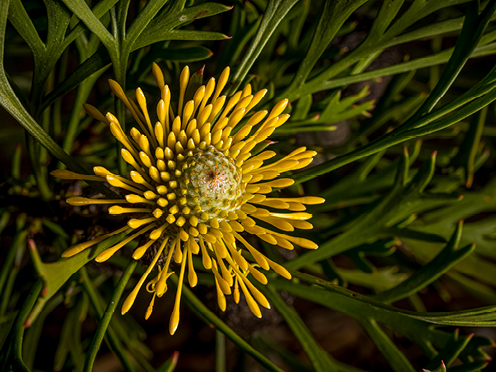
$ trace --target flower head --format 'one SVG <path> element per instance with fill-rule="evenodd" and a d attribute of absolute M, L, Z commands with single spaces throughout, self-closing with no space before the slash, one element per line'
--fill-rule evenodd
<path fill-rule="evenodd" d="M 267 243 L 293 250 L 293 243 L 305 248 L 314 249 L 318 246 L 306 239 L 289 235 L 264 226 L 271 225 L 277 230 L 289 232 L 299 229 L 311 229 L 312 225 L 307 221 L 312 215 L 303 212 L 306 204 L 317 204 L 323 202 L 323 198 L 313 197 L 283 198 L 266 196 L 275 188 L 287 187 L 295 182 L 289 178 L 277 178 L 281 173 L 302 168 L 308 165 L 316 154 L 303 147 L 274 162 L 266 163 L 277 154 L 271 150 L 255 153 L 258 144 L 264 142 L 275 130 L 289 119 L 289 115 L 283 113 L 289 101 L 283 99 L 270 111 L 251 112 L 268 91 L 264 89 L 252 95 L 250 84 L 229 98 L 221 94 L 228 80 L 229 68 L 225 68 L 216 85 L 214 77 L 198 88 L 189 101 L 185 102 L 190 74 L 187 66 L 180 75 L 180 93 L 177 105 L 171 101 L 171 93 L 158 66 L 153 64 L 153 73 L 161 92 L 161 99 L 156 108 L 158 120 L 152 125 L 144 93 L 138 88 L 136 92 L 137 105 L 115 81 L 110 80 L 111 89 L 124 103 L 138 123 L 139 128 L 132 128 L 129 137 L 125 134 L 116 117 L 110 113 L 105 116 L 92 106 L 84 105 L 88 114 L 108 124 L 113 135 L 123 146 L 120 156 L 133 168 L 127 176 L 117 175 L 102 167 L 94 167 L 95 176 L 82 175 L 63 170 L 52 172 L 58 178 L 107 181 L 111 185 L 122 190 L 123 199 L 94 199 L 75 197 L 66 200 L 70 205 L 113 204 L 109 209 L 109 214 L 131 214 L 127 226 L 87 242 L 71 247 L 63 253 L 63 257 L 70 257 L 112 235 L 127 231 L 129 236 L 118 244 L 101 252 L 95 260 L 102 263 L 132 240 L 146 237 L 146 242 L 134 250 L 133 258 L 139 260 L 148 250 L 152 258 L 148 268 L 123 304 L 122 313 L 126 313 L 134 302 L 139 291 L 154 268 L 158 267 L 158 275 L 147 283 L 146 288 L 153 295 L 145 316 L 150 317 L 156 296 L 161 297 L 167 290 L 167 278 L 172 274 L 173 260 L 179 267 L 179 282 L 169 329 L 173 335 L 179 323 L 179 309 L 183 280 L 187 269 L 188 283 L 193 287 L 198 283 L 191 255 L 201 255 L 203 266 L 214 274 L 219 307 L 224 311 L 226 306 L 225 295 L 233 294 L 235 301 L 239 302 L 241 290 L 251 310 L 256 316 L 262 317 L 258 304 L 270 309 L 268 301 L 248 278 L 249 274 L 265 285 L 268 278 L 258 269 L 273 270 L 289 280 L 291 276 L 285 268 L 265 256 L 242 236 L 243 232 L 256 235 Z M 282 213 L 275 209 L 292 211 Z M 246 259 L 251 255 L 255 262 Z M 256 223 L 262 220 L 263 226 Z"/>

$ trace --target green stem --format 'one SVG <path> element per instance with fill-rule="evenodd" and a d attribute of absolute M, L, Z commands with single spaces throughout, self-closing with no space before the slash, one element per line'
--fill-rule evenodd
<path fill-rule="evenodd" d="M 261 353 L 255 349 L 228 326 L 203 304 L 203 302 L 199 300 L 187 286 L 183 286 L 182 291 L 185 298 L 191 309 L 198 314 L 200 318 L 213 324 L 217 330 L 223 333 L 237 345 L 250 355 L 263 366 L 270 371 L 282 372 L 282 370 L 275 365 Z M 173 274 L 170 278 L 173 284 L 177 287 L 178 281 L 178 276 Z"/>
<path fill-rule="evenodd" d="M 23 360 L 22 355 L 23 341 L 25 329 L 25 323 L 31 311 L 34 306 L 43 285 L 41 278 L 34 285 L 24 302 L 15 319 L 14 324 L 9 336 L 10 341 L 6 341 L 5 345 L 9 345 L 7 350 L 0 355 L 0 370 L 5 371 L 17 371 L 30 372 Z"/>
<path fill-rule="evenodd" d="M 28 232 L 27 229 L 19 232 L 15 235 L 14 240 L 5 258 L 4 263 L 0 272 L 0 293 L 2 293 L 5 284 L 7 280 L 8 275 L 13 264 L 16 256 L 17 251 L 20 245 L 25 243 Z"/>
<path fill-rule="evenodd" d="M 96 291 L 91 282 L 85 268 L 84 267 L 80 269 L 81 276 L 83 279 L 83 286 L 90 301 L 99 318 L 102 319 L 101 324 L 104 324 L 104 312 L 98 298 Z M 112 328 L 108 328 L 107 337 L 106 341 L 109 346 L 116 354 L 120 360 L 126 372 L 134 372 L 129 361 L 126 356 L 121 343 L 116 334 Z M 104 334 L 110 320 L 109 318 L 103 330 L 103 334 Z M 85 371 L 88 371 L 85 363 Z M 112 301 L 109 304 L 111 307 Z M 124 277 L 124 273 L 122 279 Z M 120 294 L 122 294 L 121 290 Z M 97 346 L 96 350 L 98 350 Z"/>
<path fill-rule="evenodd" d="M 77 136 L 81 120 L 81 115 L 83 111 L 83 104 L 87 99 L 96 81 L 101 75 L 105 70 L 103 69 L 92 75 L 87 79 L 80 84 L 78 88 L 76 98 L 74 102 L 74 108 L 72 112 L 64 139 L 62 148 L 66 153 L 71 154 L 74 143 Z"/>
<path fill-rule="evenodd" d="M 49 186 L 48 187 L 47 179 L 45 178 L 41 169 L 41 165 L 39 162 L 39 151 L 37 151 L 38 144 L 33 136 L 26 132 L 26 143 L 32 170 L 40 193 L 43 199 L 47 202 L 51 200 L 53 196 Z"/>
<path fill-rule="evenodd" d="M 233 95 L 239 87 L 245 78 L 248 72 L 257 59 L 264 47 L 279 24 L 294 5 L 298 2 L 294 0 L 272 0 L 268 2 L 261 22 L 253 41 L 252 42 L 245 55 L 232 78 L 232 85 L 228 92 L 228 96 Z"/>
<path fill-rule="evenodd" d="M 62 99 L 58 99 L 53 105 L 53 128 L 54 138 L 58 139 L 61 136 L 62 128 L 61 110 L 62 106 Z M 59 64 L 59 69 L 57 79 L 57 84 L 62 83 L 65 79 L 67 72 L 68 61 L 69 53 L 67 49 L 62 55 Z M 47 95 L 52 92 L 54 87 L 47 93 Z"/>
<path fill-rule="evenodd" d="M 107 48 L 111 57 L 112 65 L 114 71 L 115 79 L 125 93 L 126 87 L 127 61 L 128 61 L 130 53 L 125 42 L 125 22 L 126 16 L 119 13 L 130 4 L 127 0 L 121 3 L 116 14 L 116 7 L 114 7 L 110 10 L 111 20 L 111 24 L 113 35 L 115 49 L 111 49 Z M 123 102 L 116 97 L 114 102 L 116 116 L 123 131 L 126 132 L 125 109 Z M 127 171 L 127 165 L 124 160 L 120 155 L 122 145 L 116 140 L 116 147 L 118 163 L 118 167 L 120 174 L 125 175 Z"/>
<path fill-rule="evenodd" d="M 225 372 L 226 370 L 226 354 L 225 335 L 221 332 L 218 330 L 216 330 L 216 372 Z"/>
<path fill-rule="evenodd" d="M 91 344 L 89 352 L 84 365 L 83 371 L 92 372 L 94 361 L 111 320 L 116 307 L 129 280 L 137 264 L 137 260 L 131 260 L 122 275 L 115 289 L 108 305 L 103 315 Z"/>
<path fill-rule="evenodd" d="M 22 361 L 22 347 L 25 328 L 25 323 L 36 301 L 41 290 L 43 285 L 42 280 L 38 280 L 33 287 L 31 291 L 23 304 L 21 309 L 18 314 L 14 324 L 13 332 L 14 338 L 14 349 L 15 357 Z"/>

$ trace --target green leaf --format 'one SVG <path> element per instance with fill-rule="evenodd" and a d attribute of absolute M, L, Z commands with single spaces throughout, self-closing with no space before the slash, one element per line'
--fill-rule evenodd
<path fill-rule="evenodd" d="M 43 107 L 46 108 L 50 106 L 58 99 L 79 85 L 91 76 L 97 75 L 104 72 L 110 66 L 111 62 L 108 52 L 103 46 L 98 51 L 79 65 L 71 75 L 54 88 L 54 90 L 47 95 L 44 100 Z"/>
<path fill-rule="evenodd" d="M 233 95 L 240 86 L 247 75 L 250 69 L 262 51 L 262 50 L 279 24 L 290 10 L 296 4 L 297 0 L 269 0 L 259 27 L 257 32 L 240 64 L 231 79 L 232 86 L 229 91 L 228 96 Z"/>
<path fill-rule="evenodd" d="M 216 32 L 198 31 L 174 31 L 174 29 L 197 19 L 209 17 L 229 10 L 233 8 L 217 3 L 204 3 L 196 6 L 183 9 L 173 9 L 170 11 L 162 12 L 154 19 L 150 22 L 144 31 L 140 34 L 132 45 L 131 50 L 136 50 L 148 45 L 161 41 L 170 40 L 219 40 L 229 38 L 224 35 Z"/>
<path fill-rule="evenodd" d="M 466 92 L 441 108 L 426 115 L 421 118 L 408 129 L 401 126 L 364 146 L 348 153 L 301 172 L 294 177 L 297 182 L 302 182 L 333 170 L 351 162 L 411 139 L 444 129 L 460 121 L 485 107 L 496 99 L 496 66 L 478 83 Z M 464 105 L 464 107 L 448 116 L 445 115 L 454 111 Z"/>
<path fill-rule="evenodd" d="M 426 100 L 413 116 L 410 122 L 414 122 L 417 118 L 426 113 L 431 111 L 451 86 L 479 42 L 489 22 L 496 11 L 496 1 L 493 0 L 488 3 L 480 15 L 478 15 L 479 7 L 479 2 L 471 2 L 467 7 L 467 11 L 462 29 L 450 59 L 447 64 L 438 83 L 432 92 Z M 403 125 L 408 126 L 409 122 Z"/>
<path fill-rule="evenodd" d="M 290 99 L 294 99 L 291 93 L 297 91 L 305 82 L 315 64 L 344 23 L 353 12 L 360 6 L 366 2 L 366 0 L 354 0 L 350 1 L 340 0 L 335 1 L 328 1 L 324 2 L 324 8 L 322 9 L 320 18 L 310 45 L 304 59 L 301 63 L 295 76 L 289 87 L 280 95 Z M 402 3 L 402 1 L 396 1 L 396 3 Z"/>
<path fill-rule="evenodd" d="M 182 30 L 173 30 L 167 33 L 167 40 L 188 40 L 193 41 L 226 40 L 230 38 L 222 33 L 207 31 Z"/>
<path fill-rule="evenodd" d="M 378 348 L 380 352 L 384 355 L 395 372 L 415 372 L 415 370 L 403 353 L 401 352 L 381 328 L 374 319 L 363 319 L 360 323 Z"/>
<path fill-rule="evenodd" d="M 23 360 L 22 353 L 22 348 L 26 322 L 30 312 L 34 305 L 42 287 L 42 283 L 39 279 L 33 286 L 16 317 L 8 338 L 5 343 L 5 347 L 0 354 L 0 370 L 5 371 L 15 371 L 30 372 Z M 5 2 L 8 7 L 8 1 Z"/>
<path fill-rule="evenodd" d="M 107 333 L 107 337 L 109 348 L 111 348 L 121 361 L 123 368 L 126 372 L 134 372 L 129 360 L 130 351 L 124 349 L 122 343 L 113 327 L 109 327 Z M 96 312 L 98 317 L 102 318 L 104 314 L 102 306 L 103 301 L 101 299 L 99 294 L 96 290 L 86 271 L 85 267 L 81 267 L 80 273 L 83 280 L 83 285 L 85 292 L 88 296 L 91 304 Z M 146 365 L 141 365 L 141 369 L 146 369 Z"/>
<path fill-rule="evenodd" d="M 423 372 L 446 372 L 446 367 L 443 361 L 442 360 L 440 366 L 431 371 L 427 370 L 428 369 L 423 369 Z"/>
<path fill-rule="evenodd" d="M 327 372 L 339 371 L 339 369 L 334 365 L 332 360 L 316 341 L 296 311 L 288 306 L 280 297 L 274 289 L 269 286 L 262 288 L 270 301 L 275 307 L 278 312 L 282 315 L 287 323 L 307 354 L 316 372 L 317 371 L 329 371 Z"/>
<path fill-rule="evenodd" d="M 62 0 L 66 5 L 88 28 L 92 33 L 96 35 L 105 46 L 111 54 L 115 49 L 115 39 L 106 28 L 100 21 L 98 17 L 93 12 L 89 7 L 84 0 Z"/>
<path fill-rule="evenodd" d="M 179 356 L 179 352 L 175 351 L 173 354 L 162 366 L 161 365 L 157 371 L 158 372 L 173 372 L 177 364 L 177 363 Z"/>
<path fill-rule="evenodd" d="M 10 21 L 20 35 L 26 42 L 33 53 L 35 59 L 38 59 L 42 56 L 46 49 L 45 45 L 40 38 L 36 29 L 25 9 L 21 1 L 22 0 L 10 0 L 11 2 L 8 8 L 8 17 Z"/>
<path fill-rule="evenodd" d="M 97 354 L 110 322 L 116 307 L 129 280 L 137 264 L 137 260 L 131 260 L 121 276 L 119 281 L 114 289 L 112 296 L 101 318 L 97 329 L 90 346 L 89 351 L 84 363 L 83 372 L 91 372 L 93 369 L 93 365 Z"/>
<path fill-rule="evenodd" d="M 10 85 L 5 72 L 3 62 L 0 65 L 0 105 L 11 115 L 44 147 L 54 156 L 65 164 L 69 169 L 79 173 L 83 173 L 87 174 L 86 170 L 63 150 L 43 129 L 33 118 L 21 103 Z M 8 12 L 9 1 L 3 1 L 0 6 L 0 61 L 4 62 L 5 30 Z M 115 194 L 101 184 L 92 182 L 91 185 L 104 194 L 108 195 Z"/>
<path fill-rule="evenodd" d="M 320 245 L 318 249 L 305 254 L 289 262 L 286 267 L 296 269 L 346 251 L 361 244 L 370 243 L 386 237 L 401 235 L 402 228 L 414 220 L 409 219 L 416 214 L 462 200 L 458 195 L 444 194 L 439 193 L 435 194 L 423 193 L 424 189 L 431 179 L 434 171 L 436 153 L 432 154 L 428 161 L 424 163 L 415 176 L 408 182 L 409 163 L 408 154 L 405 147 L 404 153 L 397 168 L 396 177 L 393 187 L 386 195 L 370 204 L 354 215 L 347 222 L 348 229 L 342 233 Z M 421 238 L 428 238 L 424 234 Z M 399 224 L 406 221 L 407 223 Z"/>
<path fill-rule="evenodd" d="M 375 299 L 387 303 L 394 302 L 407 297 L 417 292 L 434 281 L 459 262 L 464 259 L 474 251 L 476 245 L 468 245 L 458 250 L 458 246 L 462 232 L 462 223 L 460 222 L 447 245 L 435 258 L 418 270 L 409 278 L 397 286 L 387 291 L 374 296 Z"/>
<path fill-rule="evenodd" d="M 430 363 L 426 368 L 436 368 L 437 365 L 442 365 L 438 369 L 442 367 L 446 370 L 445 365 L 449 365 L 454 362 L 462 351 L 472 339 L 473 335 L 467 337 L 461 338 L 459 336 L 459 331 L 457 328 L 453 333 L 450 339 L 444 347 L 439 353 Z"/>
<path fill-rule="evenodd" d="M 362 43 L 350 53 L 324 70 L 314 75 L 311 79 L 290 92 L 286 92 L 285 97 L 280 96 L 279 98 L 286 98 L 294 100 L 303 95 L 340 86 L 349 84 L 354 81 L 352 76 L 343 78 L 348 79 L 348 83 L 344 83 L 328 85 L 328 81 L 360 60 L 368 57 L 372 54 L 398 43 L 404 42 L 409 40 L 398 37 L 405 29 L 433 12 L 437 10 L 460 2 L 456 0 L 452 1 L 438 0 L 428 2 L 430 6 L 425 6 L 425 0 L 419 0 L 413 2 L 408 10 L 403 13 L 387 30 L 383 35 L 377 35 L 369 36 L 368 41 Z M 490 51 L 494 52 L 494 46 L 487 48 L 483 47 L 477 52 Z M 379 23 L 383 21 L 377 17 L 376 21 L 378 29 L 384 29 Z M 433 34 L 446 30 L 441 28 L 436 31 L 430 30 Z M 458 25 L 449 24 L 450 30 Z M 479 44 L 484 45 L 484 36 Z M 469 0 L 462 0 L 461 2 L 466 2 Z M 418 65 L 412 68 L 419 68 Z M 408 71 L 407 69 L 400 72 Z M 390 14 L 394 14 L 393 10 Z M 450 58 L 448 57 L 444 62 Z"/>
<path fill-rule="evenodd" d="M 316 284 L 322 288 L 306 286 L 292 282 L 276 279 L 271 279 L 271 285 L 278 290 L 284 290 L 303 298 L 349 315 L 359 320 L 364 317 L 372 317 L 378 321 L 390 326 L 410 337 L 414 335 L 420 323 L 427 327 L 433 324 L 448 326 L 469 326 L 484 327 L 496 325 L 496 306 L 482 307 L 463 311 L 449 312 L 427 312 L 421 313 L 399 309 L 382 303 L 371 298 L 332 284 L 324 280 L 289 269 L 290 273 L 297 278 Z"/>
<path fill-rule="evenodd" d="M 33 262 L 38 274 L 42 279 L 44 283 L 42 296 L 38 301 L 29 319 L 32 323 L 36 317 L 49 299 L 57 293 L 57 292 L 68 279 L 88 262 L 95 258 L 99 253 L 123 240 L 123 239 L 131 230 L 130 228 L 119 234 L 110 237 L 90 248 L 86 249 L 70 258 L 47 264 L 42 262 L 38 252 L 34 246 L 30 246 L 30 251 Z"/>
<path fill-rule="evenodd" d="M 174 61 L 177 61 L 181 63 L 187 63 L 192 62 L 199 61 L 210 58 L 213 54 L 208 48 L 201 46 L 196 46 L 198 47 L 180 48 L 179 49 L 163 48 L 155 54 L 156 55 L 155 62 L 159 59 Z"/>
<path fill-rule="evenodd" d="M 248 354 L 250 355 L 258 362 L 268 370 L 273 371 L 282 372 L 282 370 L 280 369 L 267 359 L 263 354 L 256 350 L 231 329 L 200 301 L 187 286 L 182 286 L 182 295 L 191 309 L 202 319 L 214 325 L 216 329 L 217 329 L 223 333 Z M 170 278 L 174 285 L 177 286 L 178 278 L 174 273 Z"/>
<path fill-rule="evenodd" d="M 161 9 L 168 0 L 152 0 L 147 2 L 143 9 L 142 9 L 129 28 L 126 32 L 125 43 L 128 49 L 132 50 L 134 45 L 136 41 L 142 34 L 152 20 Z M 122 23 L 122 28 L 125 29 L 125 18 Z"/>
<path fill-rule="evenodd" d="M 452 159 L 451 164 L 463 167 L 464 171 L 464 176 L 466 180 L 466 186 L 469 187 L 472 185 L 474 178 L 474 165 L 475 157 L 479 148 L 480 141 L 486 119 L 487 111 L 487 107 L 485 107 L 471 118 L 469 129 L 460 147 L 459 153 Z"/>

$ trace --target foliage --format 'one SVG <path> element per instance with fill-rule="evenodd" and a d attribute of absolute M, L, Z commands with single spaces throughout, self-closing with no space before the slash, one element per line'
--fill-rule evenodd
<path fill-rule="evenodd" d="M 263 243 L 268 257 L 288 269 L 294 278 L 290 281 L 268 275 L 270 284 L 258 286 L 287 326 L 293 345 L 286 345 L 260 324 L 248 339 L 222 315 L 211 309 L 201 293 L 184 288 L 183 295 L 191 313 L 192 334 L 200 333 L 197 318 L 215 329 L 216 370 L 249 370 L 250 360 L 234 357 L 226 340 L 268 370 L 305 370 L 351 372 L 368 370 L 419 371 L 479 371 L 488 365 L 494 342 L 474 327 L 485 327 L 492 333 L 496 324 L 496 252 L 495 235 L 496 183 L 494 150 L 496 83 L 496 0 L 344 0 L 328 1 L 268 0 L 212 2 L 176 0 L 131 1 L 127 0 L 5 0 L 0 2 L 0 104 L 3 108 L 0 142 L 7 150 L 1 150 L 0 243 L 2 247 L 0 279 L 0 369 L 4 371 L 67 370 L 90 371 L 97 365 L 99 347 L 111 349 L 125 371 L 170 371 L 186 367 L 187 343 L 165 340 L 180 352 L 159 356 L 146 337 L 153 330 L 131 315 L 113 315 L 123 293 L 134 287 L 143 268 L 121 256 L 112 257 L 105 269 L 89 263 L 102 251 L 125 238 L 127 231 L 109 238 L 69 259 L 59 259 L 62 252 L 74 243 L 107 231 L 114 225 L 96 209 L 82 208 L 76 213 L 63 200 L 79 192 L 116 196 L 110 185 L 92 181 L 75 185 L 52 178 L 49 171 L 65 168 L 86 175 L 94 164 L 125 174 L 127 164 L 117 155 L 118 145 L 103 133 L 101 123 L 94 123 L 83 114 L 82 104 L 89 101 L 103 111 L 114 111 L 123 128 L 129 116 L 122 102 L 110 97 L 103 78 L 114 78 L 128 93 L 139 87 L 153 95 L 152 61 L 164 66 L 166 80 L 176 82 L 185 62 L 196 68 L 199 87 L 204 74 L 217 76 L 227 64 L 233 69 L 230 95 L 249 83 L 256 89 L 269 89 L 259 107 L 267 108 L 284 98 L 290 99 L 290 122 L 274 132 L 277 152 L 284 156 L 301 144 L 319 152 L 319 164 L 291 174 L 298 183 L 287 190 L 273 191 L 287 197 L 306 194 L 325 197 L 326 203 L 309 208 L 314 215 L 314 229 L 307 233 L 320 247 L 309 252 L 298 248 L 284 259 L 280 251 Z M 370 344 L 383 355 L 385 363 L 343 357 L 320 339 L 305 309 L 342 313 L 357 322 L 369 339 L 354 343 L 355 350 Z M 60 320 L 60 340 L 48 363 L 39 361 L 44 333 L 56 313 Z M 201 262 L 194 261 L 201 282 L 215 292 L 214 276 L 202 270 Z M 384 56 L 393 50 L 400 58 L 390 62 Z M 256 146 L 251 153 L 262 151 L 265 144 Z M 300 350 L 307 358 L 296 356 L 293 350 Z"/>

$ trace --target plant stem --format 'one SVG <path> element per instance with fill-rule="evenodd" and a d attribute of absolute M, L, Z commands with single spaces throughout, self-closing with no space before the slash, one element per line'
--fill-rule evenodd
<path fill-rule="evenodd" d="M 7 370 L 12 371 L 17 371 L 30 372 L 23 360 L 22 356 L 23 340 L 25 328 L 25 324 L 30 312 L 34 306 L 43 285 L 41 278 L 33 286 L 31 291 L 28 295 L 16 317 L 13 327 L 11 330 L 9 335 L 10 341 L 6 341 L 5 345 L 8 345 L 7 350 L 2 352 L 0 356 L 0 370 L 5 371 Z"/>
<path fill-rule="evenodd" d="M 104 313 L 94 288 L 84 267 L 80 269 L 80 273 L 83 279 L 83 285 L 86 292 L 94 309 L 101 320 L 100 324 L 95 335 L 95 339 L 100 332 L 102 332 L 102 339 L 109 324 L 112 313 L 111 307 L 115 308 L 118 301 L 113 301 L 117 292 L 119 299 L 132 271 L 128 274 L 125 282 L 120 291 L 116 289 L 108 306 Z M 108 332 L 108 341 L 106 341 L 119 358 L 126 372 L 133 372 L 130 362 L 125 354 L 121 343 L 113 330 L 109 327 Z M 84 371 L 91 371 L 94 359 L 94 355 L 92 359 L 91 356 L 93 350 L 94 339 L 90 348 L 90 353 L 86 360 Z M 122 281 L 122 280 L 126 278 L 126 273 L 132 264 L 130 264 L 119 281 L 118 289 Z M 101 338 L 95 348 L 95 357 L 101 342 Z M 103 317 L 111 310 L 107 320 Z M 134 271 L 135 264 L 132 269 Z"/>
<path fill-rule="evenodd" d="M 221 332 L 218 330 L 216 330 L 216 372 L 225 372 L 226 370 L 226 354 L 225 335 Z"/>
<path fill-rule="evenodd" d="M 40 193 L 44 201 L 50 201 L 53 195 L 48 185 L 46 177 L 44 177 L 39 160 L 39 151 L 37 151 L 38 144 L 33 136 L 26 132 L 26 143 L 32 170 Z"/>
<path fill-rule="evenodd" d="M 191 309 L 202 319 L 214 325 L 216 329 L 223 333 L 244 351 L 252 357 L 269 371 L 282 372 L 282 370 L 274 364 L 260 352 L 255 349 L 247 342 L 243 339 L 229 327 L 211 311 L 199 300 L 187 286 L 183 286 L 182 291 L 183 291 L 183 295 Z M 177 287 L 178 279 L 178 275 L 172 275 L 170 278 L 172 283 Z"/>

